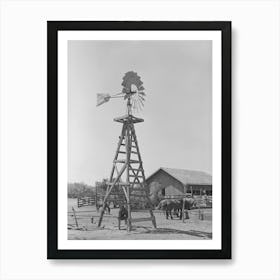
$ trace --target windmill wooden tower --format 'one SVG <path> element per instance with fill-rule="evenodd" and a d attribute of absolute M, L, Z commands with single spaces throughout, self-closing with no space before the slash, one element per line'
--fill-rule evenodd
<path fill-rule="evenodd" d="M 122 129 L 119 138 L 111 172 L 109 181 L 107 185 L 106 192 L 103 202 L 103 205 L 98 224 L 100 228 L 102 221 L 106 202 L 110 194 L 116 187 L 122 190 L 125 196 L 125 203 L 128 211 L 127 230 L 130 231 L 132 223 L 147 221 L 151 221 L 154 227 L 156 228 L 156 221 L 152 209 L 152 205 L 149 198 L 149 190 L 146 183 L 142 160 L 136 135 L 134 124 L 145 121 L 132 115 L 132 111 L 141 109 L 144 106 L 145 96 L 143 84 L 136 72 L 130 71 L 124 75 L 122 84 L 123 88 L 122 92 L 114 95 L 106 94 L 97 94 L 97 107 L 113 98 L 122 98 L 127 101 L 127 114 L 123 116 L 113 119 L 117 122 L 122 123 Z M 146 202 L 147 214 L 150 216 L 143 218 L 132 218 L 133 207 L 137 201 Z"/>

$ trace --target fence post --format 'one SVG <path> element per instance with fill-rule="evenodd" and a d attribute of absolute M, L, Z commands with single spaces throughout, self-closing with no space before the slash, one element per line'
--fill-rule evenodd
<path fill-rule="evenodd" d="M 78 223 L 75 210 L 73 206 L 72 209 L 75 221 L 77 229 L 79 227 L 78 224 Z"/>
<path fill-rule="evenodd" d="M 182 213 L 182 221 L 184 224 L 185 220 L 185 201 L 183 197 Z"/>
<path fill-rule="evenodd" d="M 95 190 L 95 200 L 96 210 L 98 213 L 98 187 L 96 183 L 95 187 L 96 185 Z"/>
<path fill-rule="evenodd" d="M 201 214 L 201 220 L 204 220 L 204 211 L 202 209 Z"/>

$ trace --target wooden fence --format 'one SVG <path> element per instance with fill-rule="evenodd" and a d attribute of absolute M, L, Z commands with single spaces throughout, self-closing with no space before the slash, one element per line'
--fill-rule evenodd
<path fill-rule="evenodd" d="M 101 205 L 105 196 L 105 194 L 96 193 L 92 196 L 88 197 L 79 197 L 77 200 L 77 204 L 78 208 L 86 206 L 93 206 L 95 205 L 98 209 L 98 203 Z M 199 208 L 212 208 L 212 196 L 201 196 L 199 195 L 194 197 L 197 205 L 199 205 Z M 107 199 L 108 203 L 109 204 L 113 203 L 115 208 L 119 203 L 121 203 L 125 202 L 125 196 L 122 194 L 114 193 L 109 195 L 108 200 Z M 190 196 L 188 194 L 184 194 L 182 195 L 170 195 L 163 197 L 166 199 L 183 199 Z M 132 194 L 132 197 L 137 197 L 137 194 Z M 141 197 L 144 195 L 138 195 Z"/>
<path fill-rule="evenodd" d="M 78 208 L 86 206 L 96 206 L 97 208 L 102 205 L 105 195 L 106 194 L 99 194 L 89 197 L 79 197 L 77 200 L 77 204 Z M 115 208 L 120 203 L 121 203 L 125 201 L 125 199 L 124 195 L 120 195 L 112 194 L 111 196 L 110 194 L 107 200 L 108 204 L 109 204 L 113 203 Z"/>
<path fill-rule="evenodd" d="M 91 206 L 96 205 L 96 197 L 79 197 L 77 200 L 77 204 L 78 208 L 85 206 Z"/>

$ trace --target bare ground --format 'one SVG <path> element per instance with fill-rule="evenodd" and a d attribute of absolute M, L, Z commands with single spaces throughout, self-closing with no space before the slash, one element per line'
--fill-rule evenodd
<path fill-rule="evenodd" d="M 111 209 L 111 215 L 105 214 L 101 228 L 97 228 L 99 214 L 93 206 L 77 208 L 75 199 L 68 199 L 68 209 L 69 213 L 68 218 L 68 239 L 77 240 L 103 240 L 110 239 L 127 240 L 131 239 L 135 240 L 139 239 L 154 240 L 162 240 L 167 239 L 171 240 L 204 239 L 212 239 L 212 209 L 204 209 L 204 220 L 198 220 L 198 211 L 197 209 L 189 211 L 190 219 L 185 220 L 185 224 L 175 216 L 173 220 L 165 218 L 165 213 L 160 211 L 155 211 L 154 214 L 156 219 L 157 229 L 153 228 L 151 221 L 140 222 L 132 224 L 132 231 L 127 233 L 126 226 L 122 220 L 121 230 L 118 229 L 118 221 L 116 217 L 119 209 Z M 149 211 L 143 212 L 132 212 L 132 218 L 149 217 Z M 76 226 L 74 217 L 71 211 L 73 205 L 76 212 L 78 223 L 78 229 Z"/>

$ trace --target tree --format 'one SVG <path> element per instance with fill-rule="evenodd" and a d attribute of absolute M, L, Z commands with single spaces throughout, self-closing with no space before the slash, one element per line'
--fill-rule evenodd
<path fill-rule="evenodd" d="M 70 198 L 87 197 L 93 196 L 95 192 L 95 188 L 94 187 L 81 182 L 82 183 L 78 183 L 77 182 L 73 183 L 68 183 L 68 197 Z"/>

